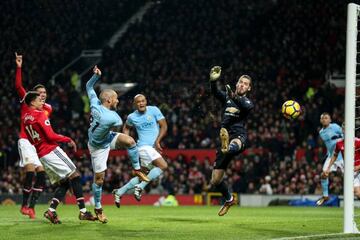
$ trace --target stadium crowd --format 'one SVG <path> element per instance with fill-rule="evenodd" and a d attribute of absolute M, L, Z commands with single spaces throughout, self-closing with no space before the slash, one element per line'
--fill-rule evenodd
<path fill-rule="evenodd" d="M 106 83 L 121 82 L 136 82 L 140 85 L 134 90 L 142 92 L 148 97 L 149 103 L 159 106 L 169 123 L 168 135 L 163 143 L 166 148 L 214 148 L 217 142 L 220 117 L 219 106 L 209 94 L 208 73 L 212 65 L 221 65 L 223 69 L 222 83 L 234 84 L 240 75 L 249 74 L 255 81 L 250 97 L 256 104 L 248 122 L 249 136 L 248 149 L 263 149 L 261 154 L 240 155 L 231 164 L 228 173 L 233 191 L 242 193 L 283 194 L 294 194 L 321 193 L 320 178 L 324 148 L 318 136 L 320 114 L 325 111 L 330 112 L 338 123 L 343 121 L 343 95 L 339 95 L 337 89 L 325 82 L 325 74 L 334 71 L 343 71 L 345 36 L 343 31 L 345 24 L 345 4 L 337 1 L 303 1 L 298 4 L 284 0 L 273 1 L 266 4 L 256 1 L 177 0 L 156 2 L 144 17 L 142 22 L 133 24 L 114 48 L 104 47 L 103 61 L 99 64 L 104 73 L 101 81 Z M 1 97 L 0 128 L 1 192 L 19 193 L 21 186 L 19 169 L 16 164 L 18 158 L 17 141 L 19 114 L 19 103 L 13 86 L 15 66 L 12 53 L 16 50 L 24 52 L 24 85 L 31 87 L 38 81 L 46 83 L 50 76 L 84 48 L 99 47 L 111 34 L 142 2 L 136 1 L 130 10 L 122 4 L 115 8 L 112 0 L 100 5 L 97 1 L 81 2 L 67 1 L 59 12 L 52 3 L 39 1 L 36 14 L 40 18 L 32 18 L 32 12 L 26 11 L 33 3 L 24 1 L 19 4 L 12 2 L 9 6 L 28 13 L 18 18 L 12 31 L 5 29 L 11 19 L 1 19 L 0 29 L 5 32 L 0 63 L 1 78 L 6 84 L 0 89 Z M 71 73 L 65 73 L 61 81 L 52 85 L 48 84 L 48 101 L 55 109 L 51 119 L 56 131 L 74 138 L 80 148 L 86 148 L 89 111 L 83 88 L 80 92 L 71 85 Z M 194 159 L 188 164 L 179 155 L 176 159 L 168 159 L 169 168 L 158 182 L 154 182 L 147 190 L 151 193 L 171 192 L 176 194 L 201 192 L 204 184 L 210 178 L 211 166 L 210 160 L 202 164 Z M 128 181 L 130 177 L 130 166 L 126 156 L 110 157 L 104 188 L 107 192 Z M 280 106 L 286 99 L 295 99 L 302 104 L 305 113 L 296 121 L 285 120 L 280 113 Z M 90 160 L 86 157 L 76 162 L 83 175 L 84 190 L 90 192 L 92 179 L 92 172 Z M 119 108 L 123 120 L 132 110 L 132 92 L 122 96 Z M 342 192 L 342 181 L 340 177 L 332 178 L 330 193 Z M 64 12 L 71 8 L 79 9 L 65 18 L 56 14 L 47 21 L 49 14 Z M 97 4 L 99 16 L 90 11 L 92 4 Z M 35 25 L 25 25 L 30 18 Z M 210 115 L 215 113 L 215 121 Z M 84 15 L 74 14 L 81 11 Z"/>

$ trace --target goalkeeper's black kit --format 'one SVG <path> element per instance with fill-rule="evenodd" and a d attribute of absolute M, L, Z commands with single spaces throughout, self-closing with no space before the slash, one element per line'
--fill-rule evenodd
<path fill-rule="evenodd" d="M 211 92 L 221 103 L 224 108 L 222 118 L 221 127 L 226 128 L 229 134 L 230 141 L 235 138 L 239 138 L 242 143 L 242 147 L 239 152 L 231 154 L 222 154 L 219 148 L 217 154 L 215 165 L 215 168 L 222 169 L 226 169 L 226 168 L 233 156 L 234 156 L 241 152 L 245 149 L 247 138 L 246 121 L 249 114 L 251 110 L 254 106 L 251 100 L 244 96 L 239 96 L 231 97 L 224 91 L 222 91 L 217 88 L 216 81 L 210 82 L 211 86 Z"/>

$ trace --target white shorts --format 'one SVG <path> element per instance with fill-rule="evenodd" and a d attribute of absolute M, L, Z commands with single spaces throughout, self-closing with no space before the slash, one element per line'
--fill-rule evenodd
<path fill-rule="evenodd" d="M 56 147 L 55 149 L 46 155 L 40 158 L 40 160 L 43 165 L 46 172 L 49 177 L 51 184 L 53 184 L 59 181 L 68 177 L 76 171 L 76 167 L 69 157 L 67 155 L 60 147 Z"/>
<path fill-rule="evenodd" d="M 355 174 L 354 172 L 354 182 L 353 180 L 354 187 L 360 187 L 360 172 L 356 172 Z"/>
<path fill-rule="evenodd" d="M 91 157 L 91 159 L 93 170 L 95 173 L 99 173 L 105 171 L 107 168 L 107 162 L 110 150 L 114 150 L 116 147 L 116 142 L 117 138 L 120 134 L 121 133 L 117 133 L 112 140 L 109 147 L 105 148 L 97 148 L 93 146 L 91 146 L 88 142 L 88 147 Z"/>
<path fill-rule="evenodd" d="M 162 157 L 153 147 L 149 146 L 142 146 L 138 148 L 141 164 L 141 166 L 150 169 L 153 167 L 152 162 L 157 159 L 162 158 Z"/>
<path fill-rule="evenodd" d="M 343 174 L 344 172 L 344 162 L 341 158 L 341 160 L 336 160 L 332 166 L 331 165 L 330 171 L 332 172 L 336 172 L 338 168 L 340 169 Z M 330 163 L 331 158 L 329 157 L 328 157 L 325 162 L 323 166 L 323 171 L 327 170 L 328 167 Z"/>
<path fill-rule="evenodd" d="M 42 166 L 42 165 L 38 157 L 35 147 L 30 143 L 28 139 L 20 138 L 18 141 L 18 148 L 20 159 L 19 166 L 22 167 L 23 167 L 28 164 L 33 164 L 36 166 L 34 167 Z"/>

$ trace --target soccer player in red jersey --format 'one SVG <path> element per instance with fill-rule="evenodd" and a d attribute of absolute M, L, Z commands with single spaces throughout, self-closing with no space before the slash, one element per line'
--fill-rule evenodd
<path fill-rule="evenodd" d="M 43 167 L 36 153 L 36 149 L 31 144 L 28 140 L 25 131 L 24 127 L 22 123 L 20 123 L 20 131 L 18 143 L 18 148 L 20 157 L 20 161 L 19 165 L 24 169 L 25 175 L 23 189 L 23 197 L 22 206 L 20 212 L 25 215 L 28 215 L 31 219 L 35 218 L 35 205 L 45 185 L 45 172 Z M 16 71 L 16 79 L 15 84 L 16 90 L 22 102 L 21 107 L 21 118 L 29 107 L 23 102 L 26 92 L 22 84 L 22 56 L 15 53 L 17 66 Z M 42 100 L 44 112 L 49 116 L 52 111 L 51 105 L 45 103 L 46 97 L 46 90 L 44 86 L 39 84 L 32 89 L 40 94 Z M 36 171 L 36 179 L 34 185 L 32 185 L 35 174 Z M 29 204 L 28 201 L 31 193 L 31 198 Z"/>
<path fill-rule="evenodd" d="M 52 223 L 57 224 L 61 223 L 57 216 L 56 209 L 59 203 L 64 197 L 70 186 L 77 200 L 78 206 L 80 210 L 79 217 L 80 220 L 85 220 L 94 221 L 97 219 L 86 209 L 80 179 L 80 175 L 71 159 L 67 155 L 59 146 L 57 142 L 68 143 L 76 152 L 76 144 L 71 138 L 55 133 L 52 128 L 49 120 L 43 109 L 43 101 L 39 93 L 30 90 L 25 96 L 24 101 L 29 108 L 24 114 L 21 119 L 25 129 L 28 140 L 35 146 L 39 159 L 43 165 L 49 178 L 51 183 L 58 185 L 51 203 L 49 209 L 44 213 L 44 217 L 50 220 Z"/>
<path fill-rule="evenodd" d="M 354 187 L 354 192 L 356 196 L 360 199 L 360 140 L 359 138 L 355 138 L 354 143 L 355 154 L 354 155 L 354 183 L 353 181 Z M 333 156 L 331 158 L 330 163 L 326 171 L 324 172 L 325 176 L 328 176 L 330 172 L 331 168 L 332 164 L 333 165 L 337 158 L 339 153 L 341 152 L 342 156 L 346 156 L 344 154 L 344 139 L 342 138 L 337 141 Z M 344 130 L 344 124 L 343 126 L 343 132 Z"/>

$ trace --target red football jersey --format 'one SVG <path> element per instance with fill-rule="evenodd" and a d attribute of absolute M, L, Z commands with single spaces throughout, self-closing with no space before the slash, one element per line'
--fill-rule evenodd
<path fill-rule="evenodd" d="M 355 144 L 354 164 L 354 166 L 359 166 L 360 164 L 360 140 L 359 138 L 355 138 L 354 144 Z M 336 144 L 335 151 L 337 154 L 341 151 L 343 157 L 344 155 L 344 139 L 340 139 L 342 140 L 338 140 Z"/>
<path fill-rule="evenodd" d="M 37 153 L 40 158 L 54 150 L 58 146 L 57 142 L 70 142 L 71 138 L 55 133 L 52 128 L 49 120 L 47 116 L 44 111 L 36 110 L 32 108 L 28 108 L 28 111 L 24 115 L 22 119 L 22 123 L 24 127 L 28 140 L 36 147 Z"/>
<path fill-rule="evenodd" d="M 16 71 L 16 79 L 15 84 L 16 90 L 21 100 L 23 100 L 25 96 L 26 92 L 22 84 L 22 77 L 21 68 L 17 68 Z M 45 103 L 43 107 L 44 113 L 48 116 L 50 116 L 52 112 L 52 108 L 50 104 Z M 22 120 L 20 123 L 20 131 L 19 138 L 23 138 L 27 139 L 27 135 L 26 135 L 24 126 L 22 122 Z M 29 111 L 29 107 L 24 103 L 22 103 L 21 106 L 21 119 L 22 119 L 25 114 Z"/>

